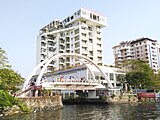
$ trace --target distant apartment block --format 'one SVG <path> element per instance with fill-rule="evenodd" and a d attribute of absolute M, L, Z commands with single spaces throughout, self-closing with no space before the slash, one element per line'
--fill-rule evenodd
<path fill-rule="evenodd" d="M 63 20 L 55 20 L 50 23 L 42 28 L 40 29 L 37 42 L 37 64 L 52 56 L 62 53 L 75 53 L 80 54 L 86 56 L 92 60 L 98 65 L 102 66 L 103 64 L 103 58 L 102 37 L 102 28 L 106 26 L 106 18 L 99 14 L 89 10 L 82 8 L 73 14 L 67 17 Z M 61 58 L 52 61 L 49 65 L 47 69 L 47 72 L 51 72 L 53 70 L 59 70 L 64 69 L 71 66 L 78 66 L 81 64 L 80 61 L 72 57 L 59 57 Z"/>
<path fill-rule="evenodd" d="M 157 41 L 149 38 L 141 38 L 134 40 L 130 41 L 122 42 L 112 48 L 113 50 L 114 58 L 115 62 L 115 66 L 117 66 L 121 67 L 122 63 L 122 61 L 132 59 L 138 60 L 142 60 L 146 62 L 155 72 L 159 70 L 160 70 L 160 47 Z"/>

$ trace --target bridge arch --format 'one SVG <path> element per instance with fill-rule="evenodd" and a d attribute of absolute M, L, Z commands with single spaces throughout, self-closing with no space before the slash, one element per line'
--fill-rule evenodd
<path fill-rule="evenodd" d="M 22 90 L 23 92 L 25 90 L 29 82 L 33 76 L 34 74 L 35 76 L 35 74 L 39 68 L 45 64 L 49 59 L 48 58 L 46 59 L 40 63 L 35 67 L 30 75 L 29 75 L 24 84 Z"/>
<path fill-rule="evenodd" d="M 79 54 L 73 53 L 61 53 L 59 54 L 58 54 L 54 56 L 53 56 L 47 60 L 45 61 L 47 61 L 44 65 L 39 75 L 38 76 L 36 83 L 37 86 L 40 85 L 40 81 L 47 67 L 51 62 L 52 60 L 57 59 L 62 56 L 69 56 L 73 57 L 82 58 L 93 64 L 102 74 L 105 78 L 105 81 L 106 79 L 110 88 L 113 88 L 113 86 L 110 80 L 108 80 L 107 75 L 102 71 L 100 67 L 91 60 L 85 56 Z"/>
<path fill-rule="evenodd" d="M 95 76 L 93 72 L 90 68 L 83 60 L 79 59 L 79 61 L 83 63 L 88 69 L 91 74 L 91 75 L 93 79 L 93 81 L 96 81 Z"/>

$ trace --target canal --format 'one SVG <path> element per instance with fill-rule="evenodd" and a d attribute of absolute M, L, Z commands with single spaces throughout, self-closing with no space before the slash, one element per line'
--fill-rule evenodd
<path fill-rule="evenodd" d="M 39 112 L 35 113 L 25 114 L 10 116 L 0 117 L 0 120 L 137 120 L 156 119 L 160 119 L 160 103 L 156 103 L 151 104 L 137 104 L 139 105 L 133 104 L 129 104 L 103 105 L 64 105 L 64 108 L 59 110 L 53 111 Z"/>

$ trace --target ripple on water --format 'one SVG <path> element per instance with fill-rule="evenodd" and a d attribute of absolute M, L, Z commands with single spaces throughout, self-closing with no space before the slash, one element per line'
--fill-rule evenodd
<path fill-rule="evenodd" d="M 35 113 L 25 114 L 10 116 L 6 116 L 0 117 L 0 120 L 139 120 L 156 119 L 160 119 L 160 104 L 141 104 L 137 105 L 123 104 L 119 104 L 117 105 L 65 105 L 64 108 L 59 110 L 53 111 L 39 112 Z"/>

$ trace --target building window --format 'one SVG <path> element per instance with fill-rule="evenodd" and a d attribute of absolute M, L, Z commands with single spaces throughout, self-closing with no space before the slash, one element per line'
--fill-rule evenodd
<path fill-rule="evenodd" d="M 74 16 L 71 16 L 71 20 L 74 19 Z"/>
<path fill-rule="evenodd" d="M 86 37 L 86 34 L 84 33 L 82 33 L 82 36 Z"/>
<path fill-rule="evenodd" d="M 80 47 L 80 45 L 78 41 L 76 44 L 75 42 L 75 48 Z"/>
<path fill-rule="evenodd" d="M 75 32 L 75 35 L 79 33 L 79 29 L 77 29 L 73 32 Z"/>
<path fill-rule="evenodd" d="M 86 15 L 86 11 L 82 10 L 82 14 L 85 15 Z"/>
<path fill-rule="evenodd" d="M 79 36 L 76 36 L 75 39 L 75 41 L 78 41 L 79 40 Z"/>
<path fill-rule="evenodd" d="M 93 43 L 93 39 L 90 38 L 89 41 L 89 43 Z"/>
<path fill-rule="evenodd" d="M 90 19 L 92 19 L 92 13 L 90 13 Z"/>
<path fill-rule="evenodd" d="M 78 17 L 79 16 L 81 12 L 81 10 L 80 10 L 78 11 L 77 12 Z"/>
<path fill-rule="evenodd" d="M 96 20 L 96 15 L 93 14 L 93 20 Z"/>
<path fill-rule="evenodd" d="M 110 79 L 110 80 L 114 80 L 114 74 L 113 73 L 109 73 Z"/>
<path fill-rule="evenodd" d="M 91 31 L 92 31 L 92 27 L 88 26 L 88 30 Z"/>

